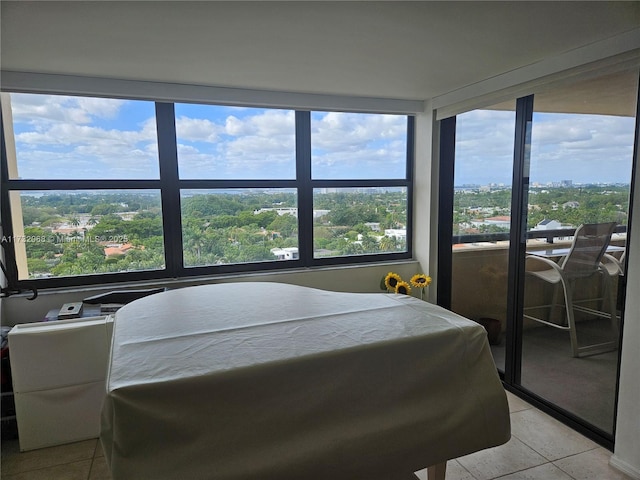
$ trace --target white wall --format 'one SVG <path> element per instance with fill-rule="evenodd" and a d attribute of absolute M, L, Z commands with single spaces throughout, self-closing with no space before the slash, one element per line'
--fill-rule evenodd
<path fill-rule="evenodd" d="M 414 256 L 426 270 L 422 273 L 430 275 L 435 279 L 428 293 L 428 298 L 434 304 L 436 300 L 437 278 L 434 277 L 437 267 L 435 251 L 437 244 L 437 228 L 432 227 L 436 224 L 430 220 L 436 218 L 437 210 L 433 208 L 434 202 L 437 206 L 437 188 L 434 192 L 432 177 L 434 173 L 434 166 L 438 162 L 432 163 L 432 159 L 437 159 L 437 154 L 434 150 L 436 143 L 432 135 L 434 126 L 433 113 L 431 109 L 427 107 L 427 113 L 416 115 L 416 138 L 414 184 L 414 233 L 413 246 Z"/>
<path fill-rule="evenodd" d="M 84 298 L 114 290 L 129 288 L 151 288 L 157 286 L 176 288 L 211 283 L 266 281 L 288 283 L 335 291 L 370 293 L 382 292 L 379 287 L 381 278 L 392 270 L 408 280 L 412 275 L 422 272 L 419 262 L 413 261 L 397 262 L 362 266 L 334 267 L 318 269 L 306 269 L 288 272 L 273 272 L 258 274 L 233 275 L 221 277 L 202 277 L 182 281 L 156 282 L 81 288 L 63 291 L 42 291 L 34 301 L 26 300 L 30 294 L 5 298 L 2 304 L 3 314 L 3 324 L 12 325 L 19 323 L 28 323 L 42 320 L 50 310 L 59 309 L 62 304 L 80 301 Z M 246 293 L 248 299 L 251 299 L 251 291 L 248 287 Z M 415 290 L 413 296 L 420 296 Z"/>
<path fill-rule="evenodd" d="M 627 292 L 625 308 L 625 321 L 623 333 L 623 343 L 621 357 L 620 381 L 615 446 L 615 451 L 610 463 L 634 478 L 640 479 L 640 187 L 636 180 L 632 222 L 632 229 L 628 255 Z M 640 178 L 636 171 L 636 179 Z"/>

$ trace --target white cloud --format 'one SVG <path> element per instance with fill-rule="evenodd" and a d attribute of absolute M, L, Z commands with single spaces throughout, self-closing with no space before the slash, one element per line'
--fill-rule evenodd
<path fill-rule="evenodd" d="M 96 117 L 110 119 L 115 118 L 126 101 L 117 99 L 105 98 L 83 97 L 77 97 L 77 103 L 79 108 L 88 114 Z"/>
<path fill-rule="evenodd" d="M 290 135 L 294 133 L 295 129 L 295 114 L 293 111 L 271 110 L 265 110 L 258 114 L 239 118 L 232 115 L 227 117 L 225 123 L 225 134 L 236 137 L 243 136 L 255 136 L 262 137 L 286 135 Z"/>
<path fill-rule="evenodd" d="M 148 118 L 137 126 L 127 117 L 121 119 L 122 129 L 105 128 L 105 122 L 117 120 L 125 101 L 108 99 L 68 97 L 45 95 L 12 95 L 12 104 L 19 176 L 23 178 L 66 178 L 77 179 L 158 178 L 158 168 L 155 118 Z"/>
<path fill-rule="evenodd" d="M 545 183 L 567 179 L 579 183 L 598 182 L 629 182 L 630 178 L 633 138 L 633 118 L 596 115 L 534 114 L 531 153 L 531 181 Z M 457 185 L 468 183 L 511 183 L 515 121 L 514 112 L 486 111 L 474 111 L 457 116 L 456 160 L 455 171 Z"/>
<path fill-rule="evenodd" d="M 150 140 L 148 141 L 153 141 L 157 149 L 157 125 L 155 117 L 150 117 L 145 121 L 141 123 L 141 129 L 139 132 L 140 138 Z"/>
<path fill-rule="evenodd" d="M 254 134 L 260 136 L 286 136 L 288 137 L 295 132 L 295 112 L 291 111 L 267 110 L 262 114 L 251 117 L 249 120 L 254 129 Z"/>
<path fill-rule="evenodd" d="M 177 147 L 179 162 L 179 173 L 181 178 L 207 178 L 210 171 L 215 171 L 217 161 L 214 155 L 207 153 L 203 153 L 198 149 L 192 146 L 178 143 Z"/>
<path fill-rule="evenodd" d="M 565 179 L 580 183 L 597 182 L 630 182 L 633 145 L 633 118 L 591 115 L 571 115 L 549 114 L 540 115 L 538 123 L 534 120 L 532 135 L 531 162 L 531 180 L 543 183 Z"/>
<path fill-rule="evenodd" d="M 274 156 L 287 156 L 291 157 L 295 151 L 295 140 L 292 134 L 291 136 L 268 137 L 254 136 L 241 137 L 234 140 L 223 145 L 221 149 L 227 157 L 263 157 L 268 158 Z"/>
<path fill-rule="evenodd" d="M 204 142 L 213 143 L 218 139 L 219 134 L 223 132 L 223 128 L 207 119 L 198 119 L 182 116 L 176 119 L 176 132 L 177 136 L 180 141 Z"/>
<path fill-rule="evenodd" d="M 472 111 L 459 116 L 457 120 L 456 145 L 456 153 L 457 159 L 474 158 L 502 157 L 506 155 L 512 158 L 513 154 L 514 134 L 515 116 L 513 112 L 489 111 Z"/>
<path fill-rule="evenodd" d="M 70 147 L 82 145 L 104 146 L 102 147 L 122 145 L 134 147 L 137 142 L 148 141 L 152 141 L 156 139 L 154 134 L 152 138 L 148 136 L 150 132 L 144 129 L 139 131 L 107 130 L 97 127 L 65 123 L 63 124 L 55 124 L 46 130 L 38 132 L 26 132 L 15 135 L 15 141 L 33 145 L 66 145 Z"/>
<path fill-rule="evenodd" d="M 368 114 L 342 113 L 331 112 L 324 114 L 315 114 L 312 118 L 312 136 L 313 178 L 401 178 L 405 176 L 407 119 L 403 116 Z"/>
<path fill-rule="evenodd" d="M 346 148 L 354 150 L 366 149 L 373 141 L 387 141 L 403 139 L 406 135 L 406 117 L 394 115 L 361 114 L 349 113 L 329 112 L 318 118 L 312 119 L 312 144 L 314 148 L 327 151 L 338 151 Z"/>
<path fill-rule="evenodd" d="M 208 132 L 216 132 L 216 139 L 193 135 L 189 138 L 178 133 L 179 147 L 178 151 L 181 178 L 233 178 L 237 179 L 258 178 L 293 178 L 295 174 L 295 113 L 290 111 L 272 110 L 265 110 L 253 115 L 238 116 L 229 115 L 215 123 L 208 119 L 194 119 L 183 117 L 182 121 L 195 125 L 206 126 Z M 210 145 L 196 144 L 203 141 Z M 194 142 L 191 146 L 184 142 Z"/>
<path fill-rule="evenodd" d="M 77 179 L 92 179 L 153 178 L 152 172 L 157 172 L 157 157 L 150 153 L 140 149 L 106 153 L 104 149 L 95 150 L 90 146 L 82 146 L 70 152 L 62 151 L 38 150 L 22 151 L 19 159 L 25 167 L 20 169 L 19 173 L 22 178 L 42 178 L 42 172 L 47 172 L 47 178 L 58 179 L 68 178 Z"/>
<path fill-rule="evenodd" d="M 34 125 L 44 125 L 54 122 L 68 122 L 76 124 L 86 124 L 91 122 L 93 117 L 109 119 L 115 117 L 126 101 L 117 99 L 108 99 L 81 97 L 75 97 L 51 95 L 21 94 L 15 94 L 10 95 L 14 122 L 22 122 Z"/>

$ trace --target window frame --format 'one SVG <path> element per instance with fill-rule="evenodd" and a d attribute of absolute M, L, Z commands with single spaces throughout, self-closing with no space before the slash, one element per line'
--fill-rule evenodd
<path fill-rule="evenodd" d="M 155 103 L 159 169 L 159 178 L 139 180 L 80 180 L 10 179 L 8 173 L 8 160 L 5 139 L 4 118 L 0 112 L 2 174 L 1 191 L 1 212 L 4 238 L 13 238 L 13 221 L 11 213 L 10 191 L 117 190 L 159 190 L 161 199 L 165 265 L 164 269 L 54 277 L 18 280 L 15 248 L 7 242 L 2 242 L 5 258 L 5 274 L 10 290 L 58 288 L 140 281 L 163 281 L 202 276 L 227 275 L 237 273 L 263 272 L 342 265 L 354 265 L 378 262 L 409 259 L 413 256 L 412 234 L 413 230 L 413 169 L 415 154 L 415 114 L 396 113 L 406 118 L 406 178 L 357 180 L 311 179 L 311 112 L 316 110 L 273 106 L 265 107 L 256 104 L 255 108 L 289 109 L 295 112 L 295 151 L 296 175 L 295 179 L 277 180 L 179 179 L 175 104 L 185 102 L 148 99 Z M 298 201 L 298 238 L 299 258 L 295 260 L 240 263 L 185 267 L 183 258 L 180 192 L 185 189 L 231 189 L 237 188 L 287 188 L 296 190 Z M 367 187 L 404 187 L 407 193 L 407 236 L 406 251 L 371 254 L 314 258 L 313 223 L 313 191 L 320 188 L 362 188 Z M 64 95 L 83 97 L 97 97 L 93 94 L 65 92 Z M 229 106 L 225 103 L 197 101 L 199 105 Z M 389 114 L 388 112 L 364 111 L 355 110 L 351 113 L 372 113 Z M 30 91 L 35 94 L 56 95 L 60 93 Z M 124 96 L 102 97 L 130 99 Z M 13 93 L 11 89 L 2 93 Z M 130 100 L 141 100 L 132 96 Z"/>

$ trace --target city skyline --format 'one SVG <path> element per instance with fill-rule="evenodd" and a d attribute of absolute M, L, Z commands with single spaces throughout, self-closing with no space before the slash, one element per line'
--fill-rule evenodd
<path fill-rule="evenodd" d="M 630 181 L 624 182 L 594 182 L 582 183 L 565 180 L 559 181 L 552 181 L 544 183 L 538 182 L 533 182 L 529 184 L 529 188 L 571 188 L 573 187 L 578 188 L 584 186 L 613 186 L 617 185 L 626 186 L 630 186 Z M 504 188 L 511 189 L 511 183 L 499 183 L 491 182 L 486 184 L 478 183 L 466 183 L 458 185 L 459 184 L 454 185 L 454 189 L 467 189 L 471 188 L 475 189 L 488 188 L 498 188 L 496 189 Z"/>

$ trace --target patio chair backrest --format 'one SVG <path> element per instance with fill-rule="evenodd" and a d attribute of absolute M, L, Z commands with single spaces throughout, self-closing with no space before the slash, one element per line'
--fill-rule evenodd
<path fill-rule="evenodd" d="M 577 277 L 588 276 L 598 271 L 601 260 L 608 247 L 613 232 L 617 224 L 616 222 L 607 222 L 609 223 L 584 224 L 578 227 L 575 232 L 570 253 L 565 258 L 562 264 L 562 268 L 564 272 L 572 276 Z"/>

